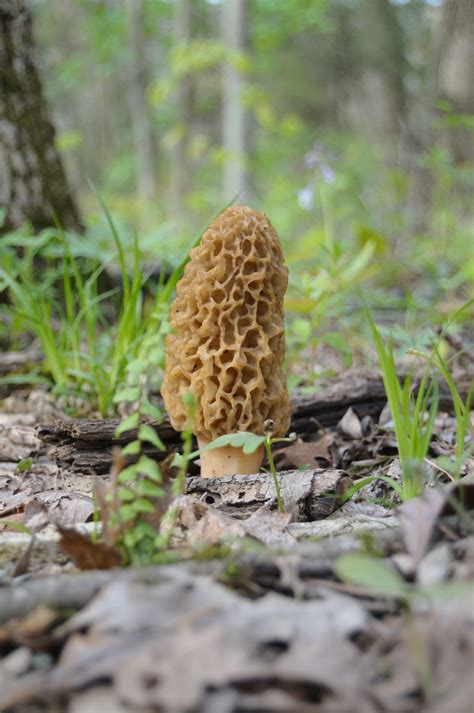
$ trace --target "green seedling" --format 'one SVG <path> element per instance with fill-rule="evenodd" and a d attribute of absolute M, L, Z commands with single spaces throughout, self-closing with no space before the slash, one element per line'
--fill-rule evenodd
<path fill-rule="evenodd" d="M 415 397 L 411 376 L 407 376 L 402 385 L 398 379 L 393 351 L 393 344 L 391 338 L 386 347 L 382 339 L 369 310 L 365 308 L 366 314 L 377 351 L 385 389 L 392 416 L 402 474 L 402 484 L 387 476 L 378 476 L 391 485 L 403 502 L 421 493 L 424 485 L 423 465 L 430 445 L 439 399 L 439 388 L 436 380 L 430 380 L 430 363 L 426 366 Z"/>

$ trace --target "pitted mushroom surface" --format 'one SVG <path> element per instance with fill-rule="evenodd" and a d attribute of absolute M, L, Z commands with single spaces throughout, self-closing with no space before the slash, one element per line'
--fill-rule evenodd
<path fill-rule="evenodd" d="M 173 427 L 180 431 L 185 428 L 187 417 L 182 395 L 190 391 L 196 397 L 197 407 L 193 431 L 200 439 L 211 440 L 225 434 L 248 430 L 262 435 L 266 419 L 274 421 L 274 435 L 282 435 L 288 430 L 290 419 L 290 404 L 282 365 L 285 350 L 283 300 L 288 280 L 288 271 L 284 264 L 279 238 L 267 217 L 247 207 L 235 206 L 227 209 L 209 226 L 197 248 L 192 251 L 182 279 L 177 286 L 177 293 L 172 312 L 172 332 L 167 338 L 167 364 L 162 393 Z"/>

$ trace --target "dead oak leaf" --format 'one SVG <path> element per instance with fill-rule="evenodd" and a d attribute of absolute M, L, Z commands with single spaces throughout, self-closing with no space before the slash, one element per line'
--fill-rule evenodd
<path fill-rule="evenodd" d="M 281 449 L 275 452 L 275 455 L 282 453 L 285 459 L 285 467 L 306 468 L 310 469 L 321 465 L 319 461 L 331 464 L 332 460 L 330 450 L 333 440 L 331 436 L 325 434 L 322 438 L 315 442 L 304 442 L 299 440 L 287 448 Z"/>

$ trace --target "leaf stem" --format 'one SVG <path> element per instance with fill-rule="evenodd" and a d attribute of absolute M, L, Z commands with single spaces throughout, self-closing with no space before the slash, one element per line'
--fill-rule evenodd
<path fill-rule="evenodd" d="M 271 449 L 272 440 L 271 438 L 271 434 L 268 434 L 265 440 L 265 448 L 271 471 L 274 482 L 277 498 L 278 508 L 280 512 L 284 512 L 284 505 L 283 500 L 281 494 L 280 484 L 279 483 Z"/>

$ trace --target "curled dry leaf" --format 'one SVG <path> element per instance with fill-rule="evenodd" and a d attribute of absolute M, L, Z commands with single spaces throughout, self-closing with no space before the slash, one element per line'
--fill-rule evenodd
<path fill-rule="evenodd" d="M 344 434 L 356 439 L 362 438 L 363 434 L 361 422 L 359 418 L 353 409 L 350 406 L 338 424 L 339 430 Z"/>
<path fill-rule="evenodd" d="M 460 508 L 467 510 L 474 506 L 474 481 L 468 476 L 443 487 L 436 488 L 426 488 L 421 495 L 404 503 L 397 508 L 397 513 L 400 524 L 401 532 L 406 550 L 411 559 L 411 566 L 415 571 L 427 552 L 432 539 L 435 526 L 441 516 L 454 512 Z"/>
<path fill-rule="evenodd" d="M 325 434 L 317 442 L 304 442 L 300 440 L 285 448 L 278 449 L 274 454 L 278 459 L 280 469 L 293 468 L 305 468 L 309 469 L 317 467 L 321 467 L 327 464 L 331 464 L 332 460 L 330 448 L 334 439 L 329 434 Z"/>
<path fill-rule="evenodd" d="M 91 541 L 90 537 L 75 530 L 57 526 L 61 536 L 59 543 L 59 549 L 71 559 L 78 568 L 82 570 L 103 569 L 109 569 L 120 566 L 122 562 L 122 556 L 120 550 L 100 542 L 95 542 Z"/>

